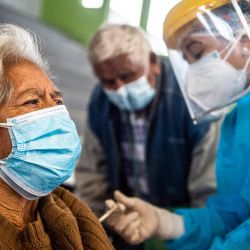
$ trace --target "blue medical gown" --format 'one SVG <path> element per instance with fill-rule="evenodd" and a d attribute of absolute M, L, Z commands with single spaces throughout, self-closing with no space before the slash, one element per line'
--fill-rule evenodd
<path fill-rule="evenodd" d="M 210 198 L 204 208 L 196 209 L 182 209 L 175 211 L 184 216 L 185 230 L 185 234 L 176 240 L 168 242 L 168 249 L 195 250 L 209 249 L 216 250 L 245 250 L 250 249 L 250 95 L 248 95 L 239 100 L 235 109 L 226 116 L 221 129 L 221 137 L 218 151 L 216 167 L 217 181 L 217 193 Z"/>

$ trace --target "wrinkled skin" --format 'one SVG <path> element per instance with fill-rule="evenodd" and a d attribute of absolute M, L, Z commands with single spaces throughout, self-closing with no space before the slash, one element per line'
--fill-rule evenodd
<path fill-rule="evenodd" d="M 23 61 L 10 66 L 6 70 L 6 74 L 9 80 L 12 82 L 14 90 L 9 101 L 6 103 L 0 106 L 0 122 L 6 122 L 7 118 L 10 118 L 27 113 L 38 110 L 51 107 L 62 104 L 62 98 L 60 93 L 49 78 L 46 73 L 31 63 Z M 2 180 L 0 178 L 0 214 L 4 216 L 18 228 L 21 229 L 28 223 L 34 221 L 36 216 L 36 208 L 38 200 L 32 201 L 27 200 L 18 194 L 12 189 Z M 12 145 L 7 128 L 0 128 L 0 159 L 7 157 L 10 153 L 12 149 Z"/>
<path fill-rule="evenodd" d="M 133 81 L 139 78 L 143 75 L 146 74 L 149 82 L 153 88 L 156 84 L 156 77 L 160 72 L 160 67 L 159 63 L 155 54 L 151 53 L 149 61 L 149 68 L 148 72 L 145 72 L 145 69 L 141 66 L 136 65 L 129 60 L 128 55 L 122 54 L 114 58 L 111 58 L 104 61 L 95 65 L 94 66 L 94 70 L 96 75 L 100 80 L 103 87 L 109 89 L 114 90 L 118 89 L 124 85 Z"/>
<path fill-rule="evenodd" d="M 7 70 L 7 75 L 13 84 L 14 90 L 9 102 L 1 106 L 0 107 L 0 122 L 6 122 L 7 118 L 10 118 L 37 110 L 55 106 L 55 105 L 62 104 L 62 100 L 61 95 L 57 88 L 54 85 L 52 81 L 48 78 L 47 74 L 34 65 L 30 63 L 26 62 L 21 62 L 11 66 Z M 11 143 L 10 138 L 8 132 L 6 128 L 0 128 L 0 159 L 7 157 L 11 151 Z"/>

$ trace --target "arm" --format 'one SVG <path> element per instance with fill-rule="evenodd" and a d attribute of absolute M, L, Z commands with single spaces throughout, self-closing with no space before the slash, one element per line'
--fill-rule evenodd
<path fill-rule="evenodd" d="M 140 199 L 135 197 L 129 197 L 118 191 L 114 193 L 115 200 L 106 200 L 106 209 L 112 211 L 109 209 L 115 209 L 114 211 L 107 220 L 108 225 L 114 230 L 129 243 L 135 245 L 140 243 L 153 236 L 157 237 L 161 239 L 174 239 L 179 237 L 184 234 L 183 220 L 181 216 L 170 212 L 152 205 L 151 204 Z"/>
<path fill-rule="evenodd" d="M 219 179 L 218 183 L 219 187 L 216 195 L 210 197 L 204 208 L 176 210 L 176 214 L 180 216 L 177 220 L 173 218 L 169 219 L 169 214 L 163 214 L 160 220 L 156 220 L 156 213 L 151 212 L 149 216 L 145 216 L 146 212 L 155 211 L 156 207 L 148 206 L 141 202 L 135 202 L 139 200 L 134 198 L 132 202 L 143 205 L 130 204 L 125 200 L 115 196 L 116 201 L 124 204 L 127 209 L 124 213 L 112 216 L 110 219 L 111 226 L 127 240 L 137 243 L 138 239 L 129 238 L 134 236 L 133 231 L 145 228 L 145 224 L 149 217 L 155 217 L 154 223 L 147 223 L 148 238 L 153 235 L 159 236 L 171 241 L 168 242 L 168 249 L 197 250 L 206 250 L 210 248 L 213 241 L 218 242 L 219 236 L 222 240 L 226 235 L 225 241 L 244 242 L 249 232 L 243 229 L 248 227 L 250 197 L 249 193 L 250 179 L 249 167 L 247 154 L 249 147 L 245 139 L 249 132 L 249 121 L 246 117 L 245 112 L 249 112 L 249 105 L 245 105 L 238 113 L 236 111 L 228 115 L 224 121 L 221 132 L 221 137 L 217 162 L 217 171 Z M 177 233 L 173 231 L 175 235 L 167 233 L 169 228 L 174 228 L 167 226 L 170 220 L 178 223 L 183 223 L 183 231 L 180 235 L 181 230 Z M 241 122 L 235 125 L 238 118 Z M 242 227 L 236 228 L 242 223 Z M 233 151 L 232 152 L 232 148 L 237 148 Z M 241 165 L 236 164 L 240 161 Z M 141 237 L 142 242 L 145 238 Z M 136 222 L 132 224 L 131 220 Z M 213 250 L 221 248 L 212 248 Z M 240 148 L 239 145 L 245 146 Z M 219 242 L 224 244 L 224 241 Z"/>
<path fill-rule="evenodd" d="M 211 250 L 226 250 L 245 249 L 250 249 L 250 219 L 248 219 L 237 228 L 233 231 L 226 235 L 227 236 L 223 239 L 219 238 L 216 238 L 213 245 L 212 244 Z"/>
<path fill-rule="evenodd" d="M 76 191 L 79 197 L 87 203 L 93 210 L 98 215 L 103 212 L 104 206 L 104 202 L 106 198 L 106 193 L 108 184 L 107 179 L 106 163 L 106 159 L 102 148 L 97 138 L 91 130 L 87 124 L 84 134 L 84 145 L 83 152 L 79 161 L 78 165 L 76 169 Z"/>
<path fill-rule="evenodd" d="M 192 153 L 192 159 L 191 166 L 189 174 L 188 183 L 188 187 L 191 200 L 191 205 L 194 207 L 203 207 L 209 195 L 215 192 L 216 188 L 215 171 L 215 160 L 216 156 L 219 133 L 220 127 L 220 120 L 219 122 L 215 122 L 211 124 L 210 128 L 200 141 L 195 146 Z"/>
<path fill-rule="evenodd" d="M 115 212 L 111 214 L 107 221 L 110 226 L 127 241 L 131 244 L 138 244 L 153 236 L 163 239 L 168 240 L 168 249 L 175 250 L 205 250 L 210 249 L 211 243 L 216 239 L 214 244 L 212 250 L 223 249 L 223 250 L 228 248 L 217 248 L 221 245 L 230 246 L 233 240 L 235 245 L 243 243 L 242 237 L 245 239 L 250 237 L 246 228 L 250 227 L 250 224 L 244 223 L 241 229 L 232 230 L 249 216 L 248 209 L 242 198 L 237 195 L 228 196 L 220 195 L 211 197 L 208 202 L 206 208 L 188 209 L 184 209 L 178 210 L 174 213 L 161 209 L 135 197 L 130 198 L 117 191 L 114 196 L 116 203 L 112 200 L 106 200 L 107 209 L 111 209 L 115 204 L 117 207 Z M 230 236 L 226 237 L 225 242 L 221 241 L 228 232 Z M 230 228 L 226 225 L 225 220 L 231 222 Z M 237 204 L 237 207 L 233 207 L 233 204 Z"/>

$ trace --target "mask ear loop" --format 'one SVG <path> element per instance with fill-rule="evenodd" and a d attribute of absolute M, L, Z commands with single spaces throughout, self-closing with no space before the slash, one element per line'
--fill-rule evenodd
<path fill-rule="evenodd" d="M 6 128 L 10 128 L 11 127 L 15 125 L 11 123 L 0 123 L 0 127 Z"/>
<path fill-rule="evenodd" d="M 250 61 L 250 57 L 249 55 L 246 63 L 243 69 L 246 70 L 248 68 Z"/>
<path fill-rule="evenodd" d="M 224 57 L 223 60 L 227 61 L 228 58 L 232 52 L 235 48 L 237 44 L 238 44 L 242 37 L 245 32 L 243 31 L 242 31 L 236 40 L 235 40 L 230 48 Z M 226 45 L 226 47 L 218 53 L 220 53 L 220 55 L 222 54 L 224 50 L 228 49 Z"/>
<path fill-rule="evenodd" d="M 243 27 L 245 31 L 245 32 L 242 31 L 242 33 L 239 37 L 239 38 L 236 43 L 238 43 L 241 38 L 243 34 L 244 33 L 246 32 L 247 35 L 249 40 L 250 40 L 250 31 L 249 24 L 248 24 L 246 19 L 237 1 L 238 0 L 231 0 L 231 2 L 236 12 L 237 13 Z M 235 43 L 225 57 L 225 61 L 229 55 L 236 44 Z M 246 65 L 248 66 L 249 62 L 249 58 Z"/>
<path fill-rule="evenodd" d="M 226 61 L 227 61 L 227 60 L 231 53 L 242 37 L 244 33 L 246 32 L 242 31 L 238 38 L 236 40 L 233 44 L 229 50 L 226 54 L 224 58 L 222 59 Z M 245 65 L 243 69 L 244 70 L 246 70 L 248 68 L 250 61 L 250 56 L 249 56 Z M 221 56 L 221 54 L 222 54 L 224 50 L 228 49 L 227 47 L 225 48 L 219 52 Z"/>
<path fill-rule="evenodd" d="M 250 61 L 250 56 L 249 56 L 243 69 L 242 68 L 243 72 L 242 70 L 240 76 L 242 75 L 244 71 L 248 68 Z"/>
<path fill-rule="evenodd" d="M 237 2 L 237 0 L 231 0 L 233 6 L 236 12 L 237 13 L 240 20 L 248 36 L 248 37 L 250 41 L 250 31 L 249 24 L 248 24 L 244 15 L 242 11 Z"/>

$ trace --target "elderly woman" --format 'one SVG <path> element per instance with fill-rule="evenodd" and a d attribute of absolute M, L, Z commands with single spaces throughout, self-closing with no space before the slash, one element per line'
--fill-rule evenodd
<path fill-rule="evenodd" d="M 76 161 L 81 151 L 81 147 L 75 126 L 63 104 L 61 94 L 49 78 L 46 72 L 46 64 L 42 59 L 32 36 L 25 30 L 14 25 L 4 24 L 0 26 L 0 160 L 0 249 L 113 249 L 102 227 L 95 216 L 86 205 L 82 203 L 69 192 L 58 186 L 72 175 Z"/>

